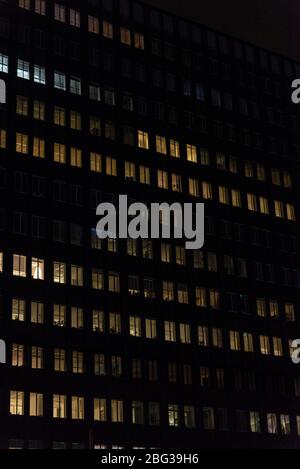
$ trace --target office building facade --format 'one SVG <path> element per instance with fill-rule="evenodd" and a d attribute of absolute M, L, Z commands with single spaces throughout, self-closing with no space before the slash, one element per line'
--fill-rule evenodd
<path fill-rule="evenodd" d="M 300 444 L 300 368 L 291 360 L 292 341 L 300 337 L 300 301 L 299 222 L 300 108 L 291 102 L 291 81 L 300 76 L 300 64 L 141 3 L 128 0 L 50 1 L 38 0 L 0 1 L 0 78 L 6 86 L 6 98 L 0 106 L 0 286 L 0 338 L 6 342 L 6 364 L 0 364 L 0 448 L 9 448 L 249 448 L 297 448 Z M 205 202 L 205 244 L 203 250 L 187 251 L 180 240 L 98 240 L 96 233 L 96 206 L 103 201 L 117 202 L 119 194 L 127 194 L 131 202 Z"/>

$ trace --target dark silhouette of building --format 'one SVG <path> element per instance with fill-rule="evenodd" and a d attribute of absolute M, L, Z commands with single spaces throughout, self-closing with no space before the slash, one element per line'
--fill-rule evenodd
<path fill-rule="evenodd" d="M 297 448 L 300 443 L 300 371 L 291 358 L 291 341 L 300 338 L 299 189 L 300 136 L 299 107 L 291 102 L 291 81 L 300 76 L 300 66 L 290 59 L 141 3 L 124 0 L 54 1 L 33 0 L 1 1 L 0 6 L 0 79 L 6 82 L 6 103 L 0 105 L 0 270 L 0 338 L 7 342 L 7 363 L 0 365 L 0 448 L 100 448 L 104 447 L 207 448 Z M 96 206 L 103 201 L 117 201 L 119 194 L 128 194 L 131 201 L 206 202 L 206 241 L 202 251 L 185 251 L 183 241 L 119 240 L 100 241 L 96 235 Z"/>

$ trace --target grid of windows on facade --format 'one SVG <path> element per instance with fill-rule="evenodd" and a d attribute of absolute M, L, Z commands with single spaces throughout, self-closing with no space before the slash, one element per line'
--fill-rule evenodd
<path fill-rule="evenodd" d="M 28 421 L 28 439 L 13 431 L 2 445 L 11 449 L 122 448 L 129 445 L 118 434 L 119 428 L 142 432 L 148 426 L 158 437 L 150 444 L 155 447 L 167 431 L 198 442 L 212 433 L 219 442 L 226 431 L 234 433 L 238 441 L 283 441 L 282 445 L 300 437 L 300 418 L 295 410 L 300 394 L 300 378 L 292 360 L 300 321 L 299 208 L 300 117 L 296 107 L 287 108 L 292 78 L 300 74 L 299 64 L 134 1 L 89 0 L 83 9 L 78 2 L 35 0 L 17 0 L 9 6 L 17 13 L 15 48 L 0 45 L 0 78 L 13 81 L 15 91 L 6 102 L 14 125 L 10 125 L 1 106 L 0 143 L 0 189 L 2 200 L 11 199 L 14 203 L 8 210 L 4 202 L 0 203 L 0 279 L 13 287 L 0 297 L 0 315 L 15 333 L 7 345 L 7 363 L 15 384 L 3 389 L 3 412 L 22 429 L 22 421 Z M 205 202 L 205 244 L 202 250 L 188 250 L 180 239 L 98 239 L 94 215 L 99 202 L 118 203 L 118 193 L 127 193 L 130 202 L 170 199 L 182 202 Z M 57 441 L 45 442 L 34 429 L 45 422 L 75 428 L 86 421 L 94 436 L 83 435 L 79 438 L 57 436 Z M 0 37 L 9 38 L 12 26 L 0 12 Z M 42 383 L 45 375 L 54 377 L 51 391 Z M 160 228 L 169 223 L 162 210 L 160 217 Z M 22 376 L 26 373 L 31 386 L 24 386 Z M 111 442 L 105 431 L 111 427 L 114 433 Z M 32 329 L 31 340 L 25 340 L 24 332 Z M 154 397 L 143 391 L 146 383 Z M 52 28 L 45 29 L 45 18 Z M 36 54 L 26 53 L 29 46 Z"/>
<path fill-rule="evenodd" d="M 267 171 L 264 164 L 256 164 L 247 161 L 242 165 L 233 157 L 228 157 L 229 170 L 237 177 L 231 187 L 216 184 L 210 181 L 193 177 L 193 169 L 190 170 L 190 176 L 185 177 L 178 173 L 148 166 L 131 161 L 120 162 L 114 156 L 106 156 L 94 151 L 87 153 L 81 148 L 57 142 L 53 144 L 53 148 L 50 155 L 45 155 L 48 144 L 43 137 L 31 137 L 27 134 L 16 132 L 15 151 L 17 155 L 31 155 L 35 158 L 44 159 L 49 156 L 54 163 L 65 165 L 69 165 L 74 168 L 83 168 L 95 173 L 121 178 L 130 183 L 134 182 L 143 185 L 155 184 L 158 189 L 181 193 L 190 196 L 200 198 L 209 203 L 214 202 L 226 207 L 230 206 L 239 209 L 246 209 L 252 214 L 258 214 L 288 221 L 296 221 L 296 212 L 293 200 L 294 196 L 291 171 L 283 171 L 273 168 Z M 265 183 L 268 188 L 266 171 L 273 185 L 287 190 L 282 201 L 282 195 L 278 196 L 274 186 L 274 196 L 261 195 L 262 189 L 257 192 L 249 192 L 243 189 L 245 182 L 243 178 L 254 178 L 257 170 L 258 180 Z M 226 156 L 222 152 L 210 157 L 208 150 L 200 148 L 200 164 L 206 165 L 215 160 L 218 170 L 222 160 L 226 171 Z M 67 200 L 67 194 L 61 197 L 61 202 L 82 205 L 82 195 L 83 187 L 71 185 L 72 188 L 77 188 L 78 196 L 77 201 Z M 40 190 L 40 197 L 45 197 L 47 189 L 47 179 L 35 176 L 36 184 Z M 78 112 L 71 111 L 70 118 L 70 125 L 74 128 L 81 128 L 81 117 Z M 101 124 L 100 119 L 90 118 L 91 133 L 101 135 Z M 138 147 L 149 145 L 149 135 L 145 132 L 138 131 Z M 115 138 L 115 124 L 105 122 L 105 135 L 108 139 Z M 189 156 L 189 149 L 192 145 L 186 144 L 187 160 L 192 162 L 189 158 L 196 158 L 193 162 L 197 163 L 197 148 L 193 146 L 193 156 Z M 1 148 L 6 150 L 6 129 L 1 129 Z M 65 121 L 65 116 L 62 110 L 55 109 L 59 113 L 54 116 L 60 123 Z M 53 186 L 60 184 L 66 188 L 66 184 L 62 181 L 54 181 Z M 141 139 L 141 133 L 147 135 L 146 145 Z M 163 140 L 166 144 L 166 137 L 155 137 Z M 170 150 L 174 141 L 170 139 Z M 26 173 L 15 173 L 23 175 L 26 180 Z M 53 187 L 53 196 L 55 199 L 55 187 Z M 238 170 L 240 165 L 241 169 L 241 178 Z M 179 153 L 179 142 L 176 142 L 178 146 Z"/>
<path fill-rule="evenodd" d="M 57 394 L 51 395 L 52 407 L 51 418 L 59 419 L 85 420 L 85 411 L 87 406 L 91 406 L 93 418 L 96 422 L 124 423 L 124 409 L 131 423 L 135 425 L 142 425 L 159 426 L 162 417 L 169 427 L 176 427 L 195 428 L 196 420 L 200 419 L 203 430 L 211 430 L 228 431 L 229 427 L 228 420 L 228 409 L 208 407 L 197 408 L 192 405 L 182 405 L 170 403 L 164 410 L 158 402 L 150 402 L 146 403 L 141 401 L 124 402 L 124 400 L 96 397 L 89 402 L 82 396 L 72 396 Z M 257 411 L 236 410 L 235 415 L 235 427 L 237 432 L 244 432 L 259 433 L 264 431 L 273 435 L 291 435 L 291 419 L 290 415 L 269 412 L 265 415 Z M 11 390 L 9 399 L 10 415 L 21 416 L 27 413 L 31 417 L 44 417 L 44 395 L 36 392 L 31 392 L 27 395 L 21 391 Z M 296 416 L 296 428 L 299 436 L 300 417 Z"/>

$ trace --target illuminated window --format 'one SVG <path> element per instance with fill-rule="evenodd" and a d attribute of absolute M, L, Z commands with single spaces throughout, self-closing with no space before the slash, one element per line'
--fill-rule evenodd
<path fill-rule="evenodd" d="M 104 275 L 102 270 L 97 269 L 93 269 L 92 272 L 92 288 L 98 290 L 103 290 L 104 288 Z"/>
<path fill-rule="evenodd" d="M 264 197 L 260 196 L 259 198 L 260 212 L 263 214 L 269 214 L 269 206 L 268 199 Z"/>
<path fill-rule="evenodd" d="M 204 347 L 209 347 L 209 341 L 208 328 L 205 326 L 198 326 L 198 345 Z"/>
<path fill-rule="evenodd" d="M 157 324 L 155 319 L 147 319 L 145 320 L 146 338 L 149 339 L 157 339 Z"/>
<path fill-rule="evenodd" d="M 37 393 L 32 393 L 31 391 L 29 399 L 29 413 L 30 417 L 42 417 L 43 415 L 43 394 Z"/>
<path fill-rule="evenodd" d="M 173 282 L 167 281 L 163 281 L 163 300 L 166 301 L 174 301 L 174 286 Z"/>
<path fill-rule="evenodd" d="M 257 167 L 257 179 L 260 181 L 265 181 L 266 179 L 265 169 L 263 165 L 258 164 Z"/>
<path fill-rule="evenodd" d="M 251 333 L 243 333 L 243 339 L 244 351 L 248 353 L 253 353 L 254 351 L 253 337 Z"/>
<path fill-rule="evenodd" d="M 134 44 L 135 48 L 139 49 L 144 50 L 144 38 L 143 34 L 135 32 L 134 35 Z"/>
<path fill-rule="evenodd" d="M 260 342 L 260 350 L 262 355 L 270 355 L 270 343 L 269 338 L 270 337 L 261 335 L 259 336 Z"/>
<path fill-rule="evenodd" d="M 144 278 L 144 297 L 147 299 L 154 299 L 156 295 L 155 296 L 155 292 L 154 279 L 150 278 Z"/>
<path fill-rule="evenodd" d="M 81 113 L 75 111 L 71 111 L 70 114 L 70 127 L 71 129 L 80 131 L 81 129 Z"/>
<path fill-rule="evenodd" d="M 138 249 L 137 240 L 135 239 L 127 238 L 127 252 L 128 256 L 132 256 L 137 257 L 138 255 Z M 133 279 L 136 280 L 137 292 L 137 294 L 139 294 L 138 279 L 140 277 L 133 276 Z M 128 280 L 131 280 L 132 278 L 131 274 L 128 278 Z M 134 294 L 134 291 L 133 290 L 129 293 Z M 134 282 L 129 282 L 132 283 L 132 287 L 134 284 Z"/>
<path fill-rule="evenodd" d="M 34 82 L 44 85 L 46 84 L 46 74 L 45 67 L 37 65 L 34 65 Z"/>
<path fill-rule="evenodd" d="M 66 351 L 63 349 L 55 349 L 54 352 L 54 371 L 61 372 L 66 372 L 67 369 L 66 364 Z"/>
<path fill-rule="evenodd" d="M 274 201 L 275 216 L 278 218 L 285 218 L 284 206 L 283 202 L 279 201 Z"/>
<path fill-rule="evenodd" d="M 223 342 L 222 329 L 218 328 L 212 328 L 212 344 L 214 348 L 223 348 Z"/>
<path fill-rule="evenodd" d="M 43 121 L 45 120 L 45 103 L 37 100 L 34 100 L 33 103 L 33 115 L 34 119 L 35 119 Z"/>
<path fill-rule="evenodd" d="M 257 298 L 256 300 L 256 304 L 257 312 L 258 316 L 262 317 L 266 317 L 267 315 L 266 304 L 265 299 Z"/>
<path fill-rule="evenodd" d="M 275 300 L 270 300 L 269 305 L 270 317 L 274 318 L 278 318 L 279 317 L 279 313 L 278 302 Z"/>
<path fill-rule="evenodd" d="M 1 149 L 5 149 L 6 147 L 6 130 L 2 129 L 0 129 L 0 147 Z"/>
<path fill-rule="evenodd" d="M 161 261 L 164 262 L 170 263 L 171 261 L 171 245 L 166 243 L 161 243 Z"/>
<path fill-rule="evenodd" d="M 94 374 L 97 376 L 106 376 L 106 364 L 105 355 L 101 354 L 94 354 Z"/>
<path fill-rule="evenodd" d="M 248 210 L 253 211 L 257 211 L 257 200 L 255 195 L 250 193 L 248 193 L 247 196 L 247 200 Z"/>
<path fill-rule="evenodd" d="M 13 275 L 15 276 L 24 277 L 25 279 L 26 275 L 26 256 L 25 256 L 14 254 L 13 257 Z"/>
<path fill-rule="evenodd" d="M 117 176 L 117 161 L 116 159 L 109 156 L 107 156 L 106 159 L 106 174 L 110 176 Z"/>
<path fill-rule="evenodd" d="M 249 162 L 245 162 L 245 167 L 244 165 L 245 171 L 245 177 L 249 178 L 253 178 L 254 177 L 254 173 L 253 164 Z"/>
<path fill-rule="evenodd" d="M 176 192 L 182 192 L 182 181 L 181 176 L 176 174 L 172 173 L 171 177 L 172 185 L 172 190 Z"/>
<path fill-rule="evenodd" d="M 12 366 L 16 367 L 20 367 L 24 366 L 24 345 L 16 344 L 12 344 L 12 360 L 11 362 Z"/>
<path fill-rule="evenodd" d="M 106 399 L 104 399 L 94 398 L 94 419 L 95 421 L 106 422 L 107 420 L 107 406 Z"/>
<path fill-rule="evenodd" d="M 229 160 L 229 171 L 234 174 L 238 174 L 238 172 L 237 159 L 233 157 L 230 157 Z"/>
<path fill-rule="evenodd" d="M 230 202 L 229 196 L 229 192 L 228 188 L 221 186 L 219 186 L 219 202 L 222 204 L 227 204 L 227 206 Z"/>
<path fill-rule="evenodd" d="M 241 195 L 239 190 L 232 189 L 231 191 L 232 201 L 232 205 L 235 207 L 241 207 Z"/>
<path fill-rule="evenodd" d="M 294 205 L 290 204 L 286 204 L 287 218 L 288 220 L 292 221 L 296 221 L 296 216 L 295 209 Z"/>
<path fill-rule="evenodd" d="M 229 336 L 230 334 L 230 349 L 233 351 L 240 351 L 240 336 L 238 331 L 230 331 Z"/>
<path fill-rule="evenodd" d="M 18 391 L 10 391 L 10 414 L 13 415 L 24 415 L 24 392 Z"/>
<path fill-rule="evenodd" d="M 273 337 L 273 348 L 274 356 L 281 357 L 283 356 L 283 352 L 282 339 L 278 337 Z"/>
<path fill-rule="evenodd" d="M 179 326 L 180 338 L 180 342 L 183 344 L 189 344 L 191 343 L 191 339 L 190 326 L 189 324 L 182 324 L 182 322 Z"/>
<path fill-rule="evenodd" d="M 187 304 L 189 303 L 188 290 L 188 289 L 186 284 L 178 284 L 178 302 L 181 304 Z"/>
<path fill-rule="evenodd" d="M 180 158 L 180 149 L 179 142 L 171 139 L 170 142 L 170 156 L 176 158 Z"/>
<path fill-rule="evenodd" d="M 44 280 L 44 259 L 32 258 L 31 265 L 31 275 L 32 279 L 39 280 Z"/>
<path fill-rule="evenodd" d="M 90 117 L 89 126 L 89 128 L 91 135 L 96 136 L 101 136 L 101 121 L 99 118 L 95 117 Z"/>
<path fill-rule="evenodd" d="M 150 171 L 149 167 L 146 167 L 141 165 L 139 168 L 140 176 L 140 182 L 141 184 L 145 184 L 150 185 Z"/>
<path fill-rule="evenodd" d="M 26 305 L 25 300 L 17 299 L 18 298 L 13 298 L 12 301 L 12 320 L 15 321 L 19 321 L 24 322 L 25 320 Z"/>
<path fill-rule="evenodd" d="M 214 199 L 213 198 L 212 186 L 211 183 L 207 182 L 202 182 L 202 185 L 203 199 L 210 200 Z"/>
<path fill-rule="evenodd" d="M 123 401 L 119 400 L 112 400 L 111 403 L 111 421 L 114 423 L 121 423 L 124 421 L 123 410 Z"/>
<path fill-rule="evenodd" d="M 53 266 L 53 279 L 54 283 L 65 284 L 66 282 L 66 264 L 62 262 L 60 262 L 54 261 Z"/>
<path fill-rule="evenodd" d="M 135 424 L 143 425 L 144 423 L 144 406 L 143 402 L 139 401 L 133 401 L 132 404 L 132 423 Z"/>
<path fill-rule="evenodd" d="M 67 417 L 67 397 L 64 395 L 58 395 L 54 394 L 53 397 L 53 418 L 64 419 Z"/>
<path fill-rule="evenodd" d="M 71 285 L 74 286 L 78 286 L 82 287 L 83 285 L 83 267 L 74 265 L 71 265 Z"/>
<path fill-rule="evenodd" d="M 281 181 L 280 172 L 278 169 L 272 169 L 272 183 L 275 185 L 279 186 L 281 185 Z"/>
<path fill-rule="evenodd" d="M 175 322 L 167 321 L 164 322 L 165 337 L 165 341 L 168 342 L 176 342 L 176 327 Z"/>
<path fill-rule="evenodd" d="M 271 434 L 277 434 L 278 432 L 277 415 L 272 413 L 268 413 L 267 415 L 267 419 L 268 433 Z"/>
<path fill-rule="evenodd" d="M 259 412 L 250 411 L 250 429 L 252 433 L 260 433 L 261 429 L 260 422 L 260 416 Z"/>
<path fill-rule="evenodd" d="M 17 153 L 28 154 L 28 135 L 21 133 L 16 133 L 16 151 Z"/>
<path fill-rule="evenodd" d="M 84 373 L 84 369 L 83 354 L 82 352 L 73 351 L 72 354 L 72 372 L 75 374 L 82 374 Z"/>
<path fill-rule="evenodd" d="M 168 174 L 166 171 L 158 170 L 157 173 L 157 183 L 158 187 L 162 189 L 166 189 L 167 190 L 169 186 L 168 179 Z"/>
<path fill-rule="evenodd" d="M 61 72 L 55 71 L 54 74 L 54 88 L 66 91 L 66 76 L 65 74 Z"/>
<path fill-rule="evenodd" d="M 102 172 L 102 157 L 101 155 L 97 153 L 91 152 L 90 155 L 90 170 L 95 172 L 100 173 Z"/>
<path fill-rule="evenodd" d="M 100 30 L 99 26 L 99 22 L 98 18 L 97 18 L 93 16 L 89 15 L 88 18 L 88 31 L 95 34 L 99 34 Z"/>
<path fill-rule="evenodd" d="M 104 37 L 109 39 L 113 39 L 113 26 L 110 22 L 106 21 L 103 21 L 103 35 Z"/>
<path fill-rule="evenodd" d="M 295 312 L 294 305 L 291 303 L 286 303 L 284 306 L 285 316 L 287 321 L 292 322 L 296 321 L 295 320 Z"/>
<path fill-rule="evenodd" d="M 125 164 L 125 179 L 131 181 L 135 181 L 136 179 L 136 173 L 135 164 L 131 162 L 126 161 Z"/>
<path fill-rule="evenodd" d="M 198 287 L 197 286 L 195 290 L 196 306 L 205 308 L 207 305 L 206 295 L 206 291 L 205 288 Z"/>
<path fill-rule="evenodd" d="M 65 17 L 65 7 L 59 4 L 55 3 L 54 6 L 54 19 L 61 22 L 65 22 L 66 18 Z"/>
<path fill-rule="evenodd" d="M 191 196 L 198 197 L 200 196 L 199 187 L 199 181 L 196 179 L 189 178 L 189 193 Z"/>
<path fill-rule="evenodd" d="M 46 0 L 35 0 L 35 13 L 45 16 L 46 14 Z"/>
<path fill-rule="evenodd" d="M 121 317 L 119 313 L 109 313 L 109 329 L 110 333 L 115 334 L 120 334 L 121 332 Z"/>
<path fill-rule="evenodd" d="M 148 133 L 140 130 L 138 132 L 138 147 L 140 148 L 149 150 L 149 138 Z"/>
<path fill-rule="evenodd" d="M 222 153 L 217 153 L 216 158 L 217 169 L 225 171 L 226 169 L 226 158 L 224 154 Z"/>
<path fill-rule="evenodd" d="M 93 321 L 92 325 L 94 333 L 95 332 L 104 332 L 105 328 L 104 319 L 104 312 L 102 311 L 97 310 L 93 310 Z"/>
<path fill-rule="evenodd" d="M 71 309 L 71 327 L 74 328 L 78 329 L 83 328 L 83 311 L 81 308 L 73 307 Z"/>
<path fill-rule="evenodd" d="M 119 293 L 120 291 L 120 277 L 119 273 L 113 272 L 109 272 L 108 277 L 108 288 L 109 292 Z"/>
<path fill-rule="evenodd" d="M 44 304 L 39 302 L 33 301 L 31 303 L 31 322 L 35 324 L 43 324 L 44 322 Z"/>
<path fill-rule="evenodd" d="M 20 115 L 27 116 L 28 116 L 29 105 L 28 98 L 23 96 L 17 96 L 16 99 L 16 113 Z"/>
<path fill-rule="evenodd" d="M 33 140 L 33 156 L 39 158 L 45 158 L 45 140 L 41 139 L 37 137 L 34 137 Z"/>
<path fill-rule="evenodd" d="M 289 415 L 285 415 L 281 414 L 280 417 L 280 423 L 281 433 L 284 435 L 289 435 L 291 432 L 290 418 Z"/>
<path fill-rule="evenodd" d="M 30 10 L 30 0 L 18 0 L 18 6 L 21 8 L 28 10 Z"/>
<path fill-rule="evenodd" d="M 292 188 L 292 177 L 290 173 L 288 172 L 284 172 L 283 175 L 284 187 L 287 188 Z"/>
<path fill-rule="evenodd" d="M 212 309 L 216 309 L 216 310 L 220 309 L 220 295 L 218 290 L 215 290 L 211 289 L 210 291 L 209 289 L 210 306 Z"/>
<path fill-rule="evenodd" d="M 4 73 L 8 73 L 8 56 L 1 53 L 0 56 L 0 72 Z"/>
<path fill-rule="evenodd" d="M 82 150 L 74 147 L 71 147 L 71 166 L 81 168 L 82 166 Z"/>
<path fill-rule="evenodd" d="M 54 304 L 53 307 L 53 325 L 61 327 L 65 327 L 66 325 L 66 308 L 64 305 Z"/>
<path fill-rule="evenodd" d="M 118 252 L 118 243 L 117 239 L 115 239 L 109 238 L 107 241 L 107 248 L 108 252 L 112 252 L 114 253 Z"/>
<path fill-rule="evenodd" d="M 70 25 L 76 27 L 80 28 L 80 13 L 77 11 L 73 9 L 70 9 Z"/>
<path fill-rule="evenodd" d="M 141 319 L 140 317 L 136 317 L 130 316 L 129 321 L 129 325 L 130 335 L 134 337 L 141 337 L 142 335 L 141 323 Z"/>
<path fill-rule="evenodd" d="M 66 164 L 66 147 L 64 144 L 54 143 L 54 161 L 62 164 Z"/>
<path fill-rule="evenodd" d="M 43 369 L 43 348 L 34 346 L 31 349 L 31 368 L 34 369 Z"/>
<path fill-rule="evenodd" d="M 197 155 L 197 150 L 195 146 L 189 144 L 186 146 L 187 156 L 187 160 L 194 163 L 197 163 L 198 158 Z"/>
<path fill-rule="evenodd" d="M 174 404 L 169 404 L 168 407 L 168 423 L 170 427 L 179 427 L 179 406 Z"/>
<path fill-rule="evenodd" d="M 161 136 L 156 136 L 156 152 L 162 154 L 167 154 L 166 138 Z"/>
<path fill-rule="evenodd" d="M 70 91 L 72 94 L 81 95 L 81 81 L 79 78 L 75 77 L 71 77 L 70 80 Z"/>
<path fill-rule="evenodd" d="M 121 43 L 130 46 L 131 44 L 131 33 L 129 29 L 122 27 L 120 29 L 120 37 Z"/>
<path fill-rule="evenodd" d="M 29 62 L 18 59 L 17 66 L 17 77 L 27 80 L 31 79 L 30 78 L 30 66 Z"/>

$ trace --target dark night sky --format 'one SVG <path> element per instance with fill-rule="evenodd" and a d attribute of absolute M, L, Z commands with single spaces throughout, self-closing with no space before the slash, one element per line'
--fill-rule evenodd
<path fill-rule="evenodd" d="M 166 10 L 170 8 L 173 12 L 191 19 L 196 19 L 199 23 L 212 28 L 240 38 L 257 45 L 294 59 L 300 61 L 300 0 L 143 0 L 144 2 Z"/>

